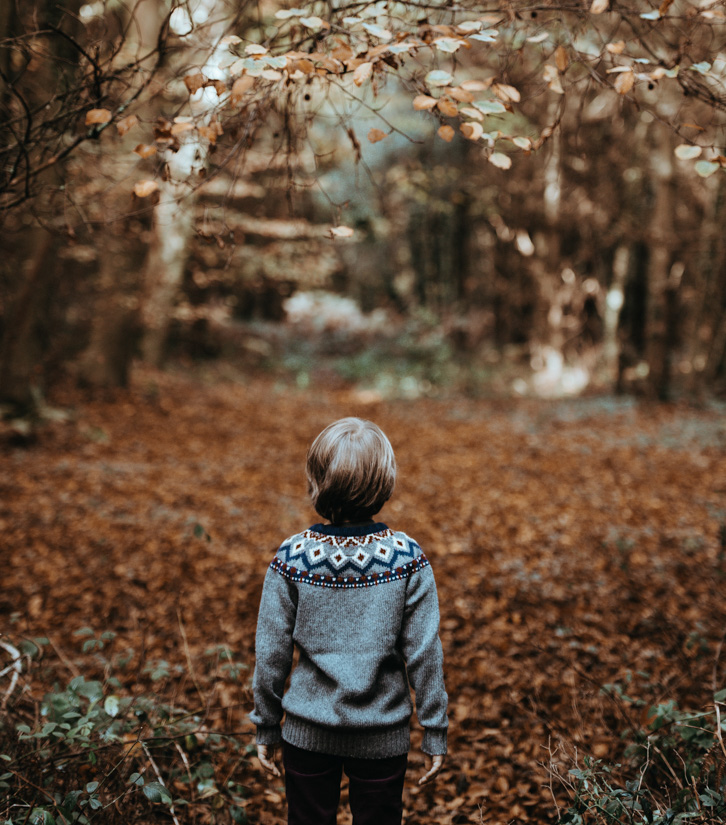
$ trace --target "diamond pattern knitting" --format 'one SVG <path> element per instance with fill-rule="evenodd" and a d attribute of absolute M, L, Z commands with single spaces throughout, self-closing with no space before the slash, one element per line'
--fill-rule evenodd
<path fill-rule="evenodd" d="M 309 529 L 286 540 L 280 547 L 270 566 L 274 570 L 290 580 L 319 586 L 346 588 L 371 586 L 407 578 L 429 564 L 419 545 L 404 533 L 385 528 L 377 532 L 361 536 L 331 536 Z"/>

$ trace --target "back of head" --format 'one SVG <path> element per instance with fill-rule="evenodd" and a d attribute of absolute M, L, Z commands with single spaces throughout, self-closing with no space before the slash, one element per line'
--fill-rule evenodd
<path fill-rule="evenodd" d="M 309 449 L 307 457 L 308 490 L 314 507 L 321 516 L 333 522 L 366 520 L 379 512 L 393 491 L 396 474 L 395 457 L 389 440 L 378 426 L 364 419 L 349 417 L 333 422 L 320 433 Z"/>

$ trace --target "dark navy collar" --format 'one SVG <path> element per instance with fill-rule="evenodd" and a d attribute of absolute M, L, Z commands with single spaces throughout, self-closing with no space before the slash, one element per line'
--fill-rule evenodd
<path fill-rule="evenodd" d="M 329 536 L 348 537 L 364 536 L 383 531 L 388 529 L 386 524 L 379 522 L 373 522 L 359 525 L 336 525 L 319 523 L 312 526 L 309 529 L 314 532 Z"/>

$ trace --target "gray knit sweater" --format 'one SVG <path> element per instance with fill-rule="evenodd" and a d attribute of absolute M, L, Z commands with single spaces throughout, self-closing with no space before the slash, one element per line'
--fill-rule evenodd
<path fill-rule="evenodd" d="M 337 527 L 319 524 L 282 542 L 267 572 L 260 605 L 256 639 L 256 665 L 253 680 L 255 707 L 250 717 L 257 727 L 257 743 L 270 745 L 282 740 L 304 749 L 336 755 L 375 758 L 404 754 L 409 748 L 409 723 L 412 711 L 409 683 L 415 692 L 417 716 L 424 730 L 422 750 L 430 755 L 446 753 L 447 697 L 444 686 L 438 602 L 432 569 L 417 542 L 379 523 L 355 527 Z M 293 670 L 293 648 L 299 651 L 299 660 Z"/>

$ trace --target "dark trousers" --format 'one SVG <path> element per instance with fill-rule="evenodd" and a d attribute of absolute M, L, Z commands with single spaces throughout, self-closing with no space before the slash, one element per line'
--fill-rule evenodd
<path fill-rule="evenodd" d="M 349 780 L 349 800 L 354 825 L 401 825 L 403 807 L 402 794 L 408 754 L 387 758 L 369 759 L 334 756 L 307 751 L 283 742 L 283 758 L 288 809 L 288 825 L 335 825 L 340 794 L 343 769 Z"/>

